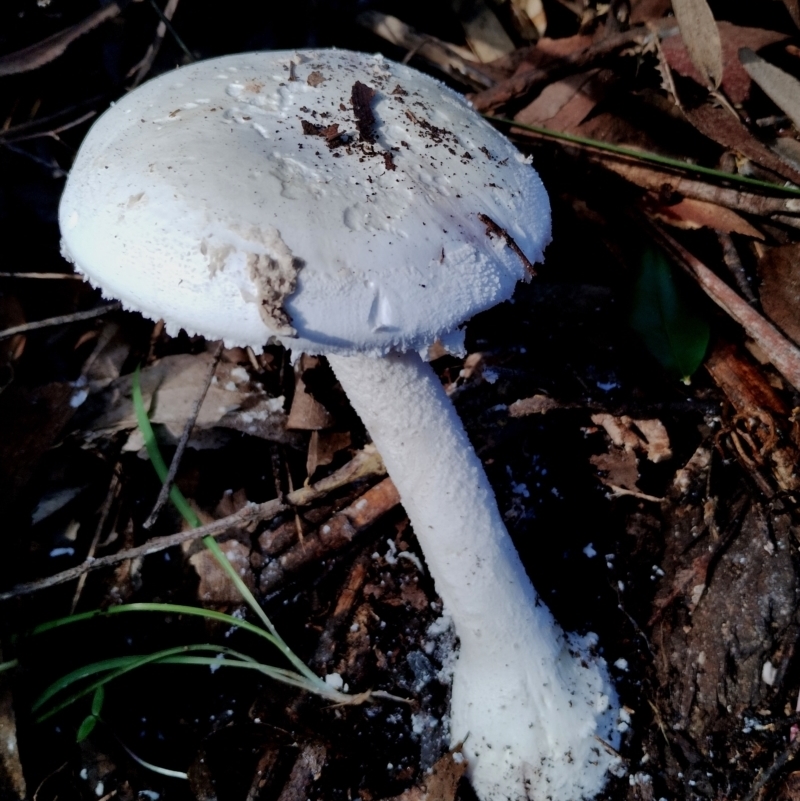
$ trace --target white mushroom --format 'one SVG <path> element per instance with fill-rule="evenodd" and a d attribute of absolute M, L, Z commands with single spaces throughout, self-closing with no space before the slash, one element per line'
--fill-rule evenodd
<path fill-rule="evenodd" d="M 380 451 L 399 490 L 437 588 L 460 640 L 452 687 L 451 740 L 464 741 L 473 783 L 483 801 L 532 798 L 572 801 L 599 793 L 614 762 L 616 698 L 603 663 L 584 642 L 564 636 L 537 596 L 511 543 L 480 462 L 435 374 L 420 356 L 437 338 L 457 353 L 464 338 L 459 326 L 476 313 L 510 297 L 518 280 L 526 278 L 525 261 L 539 261 L 550 234 L 549 203 L 537 175 L 510 143 L 473 112 L 462 98 L 431 78 L 381 58 L 340 51 L 246 53 L 198 63 L 158 77 L 123 98 L 96 122 L 79 151 L 60 206 L 64 254 L 88 279 L 131 308 L 166 321 L 168 327 L 257 348 L 277 338 L 295 353 L 325 354 Z"/>

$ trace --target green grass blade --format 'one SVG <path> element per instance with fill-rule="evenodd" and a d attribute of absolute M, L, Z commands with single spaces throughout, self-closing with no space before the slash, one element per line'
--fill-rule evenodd
<path fill-rule="evenodd" d="M 280 647 L 272 634 L 246 620 L 213 610 L 184 605 L 161 603 L 135 603 L 109 607 L 104 610 L 93 610 L 61 618 L 41 624 L 31 630 L 30 635 L 36 635 L 74 623 L 129 612 L 157 612 L 167 614 L 175 614 L 201 617 L 237 627 L 261 637 L 277 647 Z"/>
<path fill-rule="evenodd" d="M 206 650 L 219 651 L 221 647 L 205 645 L 186 645 L 167 649 L 144 656 L 128 657 L 127 662 L 118 668 L 110 671 L 106 670 L 106 675 L 78 690 L 37 718 L 37 722 L 42 722 L 72 704 L 79 699 L 94 692 L 98 688 L 136 669 L 159 661 L 167 657 L 189 652 Z M 34 709 L 40 708 L 46 702 L 40 699 L 44 696 L 51 698 L 59 692 L 75 682 L 75 678 L 68 682 L 66 677 L 62 677 L 44 691 L 41 697 L 34 702 Z M 89 669 L 94 666 L 84 666 Z"/>
<path fill-rule="evenodd" d="M 321 692 L 328 693 L 329 686 L 313 672 L 291 649 L 279 634 L 259 603 L 223 552 L 214 538 L 208 536 L 203 538 L 204 545 L 208 548 L 231 579 L 244 600 L 261 620 L 274 639 L 274 644 L 305 678 Z M 159 450 L 157 442 L 145 408 L 141 391 L 140 371 L 138 366 L 132 379 L 133 401 L 138 425 L 141 430 L 149 457 L 161 481 L 166 481 L 168 470 Z M 187 522 L 194 527 L 200 527 L 200 520 L 178 488 L 174 484 L 170 491 L 170 499 Z"/>
<path fill-rule="evenodd" d="M 549 138 L 587 146 L 640 161 L 652 163 L 683 171 L 711 177 L 733 183 L 769 191 L 800 196 L 800 188 L 793 186 L 786 186 L 689 163 L 685 161 L 645 151 L 612 144 L 602 141 L 553 130 L 545 127 L 526 124 L 511 119 L 484 114 L 485 119 L 530 131 Z"/>
<path fill-rule="evenodd" d="M 154 432 L 145 408 L 141 390 L 140 369 L 138 365 L 133 375 L 132 386 L 132 395 L 134 408 L 138 426 L 142 433 L 146 450 L 157 474 L 162 482 L 166 480 L 168 473 L 168 469 L 159 451 Z M 197 515 L 177 486 L 173 485 L 170 490 L 170 500 L 179 512 L 192 527 L 200 527 L 201 523 Z"/>

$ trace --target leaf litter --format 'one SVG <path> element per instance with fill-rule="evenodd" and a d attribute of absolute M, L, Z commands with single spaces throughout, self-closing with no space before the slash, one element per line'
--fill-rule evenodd
<path fill-rule="evenodd" d="M 596 630 L 632 721 L 622 747 L 632 773 L 609 787 L 608 798 L 794 797 L 797 776 L 790 771 L 798 694 L 797 488 L 800 359 L 794 262 L 800 224 L 797 151 L 797 4 L 788 0 L 763 15 L 753 6 L 675 2 L 632 0 L 627 19 L 621 4 L 514 2 L 445 4 L 441 14 L 413 2 L 402 20 L 377 2 L 358 18 L 309 16 L 283 47 L 299 47 L 307 35 L 332 44 L 402 56 L 471 92 L 477 108 L 540 130 L 504 127 L 531 154 L 553 197 L 556 227 L 546 263 L 511 303 L 476 318 L 467 329 L 467 359 L 440 354 L 434 362 L 489 472 L 509 528 L 540 592 L 567 629 Z M 189 679 L 169 692 L 152 683 L 109 694 L 102 716 L 76 752 L 73 736 L 87 712 L 35 734 L 23 701 L 35 683 L 54 678 L 52 660 L 25 652 L 26 675 L 0 687 L 0 701 L 15 693 L 16 719 L 3 711 L 0 724 L 20 739 L 19 759 L 0 763 L 0 787 L 21 799 L 20 764 L 39 798 L 88 791 L 132 800 L 141 792 L 177 797 L 452 799 L 468 797 L 463 759 L 446 748 L 446 626 L 390 479 L 372 467 L 313 492 L 365 452 L 366 434 L 324 365 L 303 362 L 296 372 L 276 347 L 261 354 L 225 351 L 177 471 L 177 483 L 205 521 L 221 520 L 219 542 L 317 671 L 358 691 L 376 687 L 415 697 L 416 708 L 323 709 L 306 698 L 255 684 Z M 212 358 L 205 343 L 182 335 L 173 340 L 135 315 L 103 310 L 88 289 L 55 292 L 40 285 L 74 282 L 14 280 L 2 275 L 4 341 L 0 398 L 1 512 L 13 525 L 0 575 L 10 614 L 0 614 L 5 657 L 14 657 L 9 635 L 74 602 L 84 609 L 135 599 L 171 598 L 238 609 L 214 564 L 190 543 L 146 555 L 146 542 L 180 533 L 173 513 L 163 512 L 151 533 L 142 527 L 159 490 L 142 458 L 130 397 L 131 371 L 141 361 L 146 401 L 165 450 L 180 437 Z M 81 115 L 102 111 L 109 85 L 122 97 L 119 75 L 161 72 L 188 58 L 215 52 L 196 13 L 170 6 L 172 32 L 131 4 L 113 22 L 82 35 L 94 17 L 66 16 L 60 35 L 39 9 L 4 33 L 2 64 L 29 73 L 31 83 L 13 83 L 2 101 L 3 192 L 52 197 L 86 126 Z M 11 236 L 8 270 L 62 272 L 51 218 L 35 215 L 45 249 L 36 263 Z M 174 620 L 153 631 L 108 629 L 103 646 L 87 638 L 78 648 L 102 658 L 128 638 L 183 642 L 185 621 Z M 178 790 L 119 750 L 113 736 L 134 744 L 143 760 L 188 768 L 188 789 Z M 120 561 L 88 572 L 79 597 L 68 582 L 43 589 L 47 576 L 120 553 Z M 4 205 L 0 213 L 12 233 L 34 219 L 22 204 Z M 104 40 L 119 68 L 99 67 L 91 42 Z M 54 68 L 87 80 L 66 89 Z M 14 586 L 41 586 L 22 600 Z M 600 149 L 608 143 L 624 146 L 624 155 Z M 651 274 L 638 276 L 647 249 Z M 556 142 L 546 131 L 582 138 Z M 245 515 L 254 503 L 270 516 Z M 26 321 L 59 320 L 37 330 Z M 109 84 L 91 83 L 105 69 Z"/>

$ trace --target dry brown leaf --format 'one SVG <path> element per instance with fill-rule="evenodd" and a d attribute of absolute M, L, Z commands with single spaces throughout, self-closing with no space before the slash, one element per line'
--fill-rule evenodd
<path fill-rule="evenodd" d="M 189 562 L 195 570 L 200 579 L 197 591 L 197 599 L 204 604 L 239 604 L 242 600 L 241 595 L 232 582 L 230 577 L 209 550 L 202 548 L 189 557 Z M 219 543 L 220 548 L 245 583 L 252 591 L 256 588 L 250 564 L 250 549 L 235 539 Z M 196 543 L 187 543 L 186 546 L 196 546 Z"/>
<path fill-rule="evenodd" d="M 249 373 L 242 367 L 226 362 L 221 362 L 199 412 L 196 425 L 197 429 L 208 429 L 216 426 L 235 429 L 251 435 L 282 442 L 294 442 L 298 435 L 285 431 L 286 415 L 283 410 L 284 398 L 269 398 L 258 384 L 251 384 Z M 141 371 L 141 384 L 144 401 L 154 423 L 164 425 L 173 436 L 179 437 L 205 382 L 213 354 L 204 353 L 196 355 L 183 354 L 167 357 Z M 132 375 L 125 375 L 114 381 L 95 395 L 80 409 L 79 426 L 84 436 L 91 439 L 121 430 L 137 428 L 131 396 Z M 135 431 L 130 447 L 137 450 L 142 438 Z"/>
<path fill-rule="evenodd" d="M 759 262 L 758 267 L 761 279 L 760 298 L 764 312 L 792 339 L 800 345 L 800 244 L 793 244 L 780 247 L 768 248 Z"/>
<path fill-rule="evenodd" d="M 794 77 L 761 58 L 749 48 L 742 48 L 739 52 L 740 61 L 749 75 L 768 96 L 792 121 L 800 132 L 800 82 Z"/>
<path fill-rule="evenodd" d="M 350 446 L 351 442 L 350 432 L 330 431 L 325 432 L 313 431 L 310 439 L 306 464 L 308 477 L 312 477 L 318 467 L 330 464 L 339 451 Z"/>
<path fill-rule="evenodd" d="M 752 80 L 739 60 L 739 50 L 744 47 L 757 51 L 763 47 L 787 39 L 787 35 L 776 31 L 736 25 L 726 21 L 719 21 L 717 25 L 722 46 L 723 72 L 721 87 L 728 99 L 734 104 L 743 103 L 749 96 Z M 666 35 L 661 42 L 661 48 L 670 68 L 680 75 L 690 78 L 703 85 L 703 78 L 696 68 L 681 37 L 677 35 L 672 36 Z"/>
<path fill-rule="evenodd" d="M 590 461 L 600 473 L 599 477 L 601 482 L 613 490 L 620 488 L 633 493 L 639 492 L 637 485 L 639 478 L 637 459 L 633 451 L 612 445 L 607 453 L 592 455 Z"/>
<path fill-rule="evenodd" d="M 58 58 L 66 49 L 75 40 L 104 22 L 117 16 L 121 10 L 117 2 L 112 2 L 89 15 L 84 20 L 37 43 L 21 50 L 10 53 L 0 57 L 0 77 L 36 69 Z"/>
<path fill-rule="evenodd" d="M 295 367 L 295 392 L 287 421 L 287 428 L 295 430 L 305 430 L 316 431 L 330 427 L 334 421 L 333 417 L 328 411 L 307 389 L 304 377 L 304 373 L 319 366 L 320 361 L 318 357 L 302 354 Z"/>
<path fill-rule="evenodd" d="M 784 161 L 761 142 L 729 111 L 706 103 L 698 108 L 685 110 L 686 117 L 701 133 L 724 147 L 735 151 L 795 183 L 800 183 L 800 173 Z"/>
<path fill-rule="evenodd" d="M 554 409 L 563 408 L 563 404 L 548 396 L 538 394 L 531 397 L 519 400 L 513 403 L 509 407 L 509 413 L 511 417 L 520 417 L 533 414 L 545 414 Z"/>
<path fill-rule="evenodd" d="M 686 198 L 675 204 L 667 205 L 652 197 L 647 204 L 648 213 L 671 226 L 691 230 L 705 227 L 728 233 L 736 233 L 762 240 L 764 235 L 736 212 L 728 208 L 712 203 L 700 200 Z"/>
<path fill-rule="evenodd" d="M 614 75 L 609 71 L 591 70 L 591 71 L 568 77 L 548 85 L 535 100 L 516 114 L 515 119 L 525 124 L 534 125 L 543 125 L 554 130 L 572 132 L 578 127 L 604 96 L 608 78 Z M 602 71 L 603 78 L 599 77 Z"/>
<path fill-rule="evenodd" d="M 398 796 L 383 801 L 454 801 L 459 783 L 468 766 L 467 760 L 462 756 L 459 747 L 453 751 L 446 754 L 437 761 L 426 776 L 422 780 L 421 785 L 410 788 Z"/>
<path fill-rule="evenodd" d="M 666 429 L 658 419 L 633 419 L 626 415 L 616 416 L 606 413 L 598 413 L 591 416 L 593 423 L 602 427 L 606 432 L 615 446 L 631 452 L 640 451 L 646 454 L 648 459 L 655 463 L 671 458 L 672 454 Z"/>
<path fill-rule="evenodd" d="M 489 63 L 515 50 L 515 46 L 495 14 L 488 6 L 484 0 L 453 0 L 453 6 L 460 20 L 468 46 L 481 63 Z"/>
<path fill-rule="evenodd" d="M 547 27 L 547 16 L 543 5 L 542 0 L 511 0 L 512 11 L 518 16 L 528 20 L 538 34 L 538 36 L 543 36 Z"/>
<path fill-rule="evenodd" d="M 672 0 L 672 4 L 680 29 L 682 37 L 693 63 L 703 78 L 703 83 L 715 87 L 719 86 L 723 76 L 723 68 L 722 47 L 719 32 L 711 10 L 706 0 Z"/>

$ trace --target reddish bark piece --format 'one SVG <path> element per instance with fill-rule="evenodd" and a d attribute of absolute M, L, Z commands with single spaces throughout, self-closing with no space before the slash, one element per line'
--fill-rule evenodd
<path fill-rule="evenodd" d="M 664 204 L 652 196 L 647 204 L 649 213 L 671 226 L 690 230 L 704 227 L 727 233 L 736 233 L 763 240 L 764 235 L 736 212 L 723 206 L 701 200 L 686 198 L 675 204 Z"/>
<path fill-rule="evenodd" d="M 629 21 L 631 25 L 635 25 L 655 21 L 665 16 L 671 9 L 671 4 L 670 0 L 634 0 L 631 3 L 631 8 Z"/>
<path fill-rule="evenodd" d="M 694 109 L 687 109 L 685 113 L 690 122 L 704 135 L 723 146 L 739 153 L 797 184 L 800 183 L 800 173 L 781 159 L 761 142 L 728 110 L 706 104 Z"/>
<path fill-rule="evenodd" d="M 791 339 L 800 344 L 800 243 L 768 249 L 758 265 L 761 278 L 760 297 L 764 311 Z"/>
<path fill-rule="evenodd" d="M 375 143 L 375 138 L 373 128 L 375 120 L 371 107 L 372 100 L 375 94 L 375 90 L 357 80 L 352 86 L 351 101 L 356 119 L 356 126 L 359 132 L 360 140 L 364 142 Z"/>
<path fill-rule="evenodd" d="M 740 48 L 747 47 L 755 51 L 768 45 L 788 38 L 786 34 L 769 30 L 735 25 L 726 21 L 717 22 L 722 45 L 723 73 L 721 88 L 732 103 L 743 103 L 749 96 L 752 80 L 740 63 L 738 53 Z M 661 44 L 663 52 L 671 69 L 682 76 L 690 78 L 700 84 L 705 85 L 704 80 L 693 63 L 680 34 L 663 39 Z"/>
<path fill-rule="evenodd" d="M 543 125 L 554 130 L 573 133 L 593 109 L 605 97 L 607 84 L 613 79 L 613 73 L 608 70 L 593 70 L 588 72 L 568 77 L 547 86 L 534 101 L 516 115 L 515 119 L 523 123 L 533 125 Z"/>

